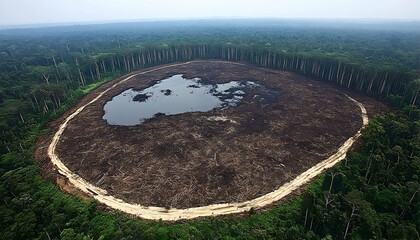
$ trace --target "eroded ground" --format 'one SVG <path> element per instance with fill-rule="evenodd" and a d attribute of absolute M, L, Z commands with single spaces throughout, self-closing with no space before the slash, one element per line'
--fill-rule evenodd
<path fill-rule="evenodd" d="M 57 154 L 67 167 L 91 183 L 107 190 L 109 194 L 131 203 L 139 203 L 146 206 L 156 206 L 182 208 L 199 206 L 216 203 L 235 202 L 249 200 L 273 191 L 299 174 L 334 153 L 343 142 L 357 132 L 362 125 L 360 109 L 340 91 L 329 85 L 294 73 L 260 68 L 247 64 L 241 65 L 217 61 L 197 61 L 187 65 L 171 67 L 138 76 L 110 90 L 100 99 L 87 107 L 69 123 L 61 138 L 57 148 Z M 104 104 L 123 91 L 130 88 L 140 89 L 148 87 L 155 81 L 175 75 L 182 74 L 189 78 L 199 77 L 204 80 L 214 83 L 223 83 L 243 80 L 254 81 L 281 92 L 277 100 L 262 108 L 252 94 L 248 94 L 239 106 L 223 110 L 189 113 L 170 116 L 161 116 L 137 126 L 121 126 L 109 125 L 102 118 Z M 387 110 L 386 106 L 373 99 L 349 93 L 365 105 L 370 116 Z M 39 160 L 46 157 L 45 151 L 51 136 L 46 136 L 40 139 L 36 156 Z M 97 89 L 81 100 L 77 107 L 81 106 L 118 80 L 117 79 Z M 54 129 L 73 111 L 72 109 L 61 118 L 50 124 Z"/>

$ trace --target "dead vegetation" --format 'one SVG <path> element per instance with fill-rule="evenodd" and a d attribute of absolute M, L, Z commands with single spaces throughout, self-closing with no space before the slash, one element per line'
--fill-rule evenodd
<path fill-rule="evenodd" d="M 217 203 L 238 202 L 253 199 L 273 191 L 333 153 L 362 126 L 359 107 L 342 93 L 331 86 L 294 73 L 264 69 L 249 65 L 242 65 L 209 61 L 197 61 L 187 65 L 168 68 L 138 76 L 110 90 L 100 99 L 87 107 L 76 117 L 70 121 L 57 146 L 57 154 L 67 167 L 91 183 L 107 190 L 109 194 L 130 203 L 138 203 L 144 206 L 159 206 L 169 208 L 186 208 Z M 281 94 L 278 100 L 263 108 L 249 95 L 245 96 L 244 103 L 237 107 L 219 111 L 189 113 L 171 116 L 160 116 L 143 124 L 129 127 L 108 125 L 102 118 L 104 104 L 114 96 L 129 88 L 143 89 L 154 82 L 176 74 L 184 74 L 187 78 L 199 77 L 206 81 L 218 83 L 240 80 L 249 80 L 262 83 L 267 87 L 280 90 Z M 364 104 L 370 113 L 387 110 L 384 106 L 374 99 L 349 94 Z M 93 92 L 81 101 L 79 105 L 93 98 L 96 94 L 113 84 L 109 83 Z M 42 146 L 49 143 L 46 138 L 37 144 L 42 152 Z M 61 123 L 60 119 L 52 123 L 53 128 Z"/>

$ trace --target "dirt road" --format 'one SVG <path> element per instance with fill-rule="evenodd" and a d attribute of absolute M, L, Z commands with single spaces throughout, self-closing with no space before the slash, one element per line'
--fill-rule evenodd
<path fill-rule="evenodd" d="M 112 208 L 147 219 L 173 221 L 184 219 L 190 219 L 207 216 L 213 216 L 236 213 L 247 211 L 251 208 L 258 209 L 278 201 L 308 182 L 316 176 L 345 158 L 347 152 L 357 138 L 361 135 L 360 130 L 352 137 L 346 140 L 336 153 L 301 174 L 293 180 L 285 184 L 276 190 L 257 198 L 247 201 L 234 203 L 218 204 L 183 209 L 156 207 L 146 207 L 141 205 L 128 203 L 107 194 L 106 190 L 96 187 L 68 169 L 59 158 L 56 153 L 56 147 L 62 134 L 66 128 L 69 121 L 79 114 L 87 106 L 95 102 L 111 89 L 123 83 L 136 76 L 169 67 L 187 65 L 192 62 L 185 62 L 187 63 L 174 64 L 156 68 L 151 70 L 134 74 L 124 79 L 102 92 L 94 99 L 79 108 L 73 113 L 65 119 L 54 136 L 48 148 L 48 155 L 53 163 L 61 174 L 67 177 L 69 181 L 74 187 L 91 196 L 100 202 Z M 360 107 L 364 127 L 368 122 L 367 111 L 361 103 L 346 95 L 352 101 Z"/>

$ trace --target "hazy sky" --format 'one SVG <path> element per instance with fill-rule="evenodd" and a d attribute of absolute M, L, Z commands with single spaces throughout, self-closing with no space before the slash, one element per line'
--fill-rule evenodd
<path fill-rule="evenodd" d="M 152 19 L 187 18 L 232 17 L 247 17 L 251 18 L 260 17 L 293 18 L 381 18 L 404 19 L 415 19 L 420 20 L 420 0 L 258 0 L 252 1 L 236 0 L 119 0 L 0 0 L 0 25 L 6 25 L 40 23 L 82 22 L 97 21 L 130 20 Z"/>

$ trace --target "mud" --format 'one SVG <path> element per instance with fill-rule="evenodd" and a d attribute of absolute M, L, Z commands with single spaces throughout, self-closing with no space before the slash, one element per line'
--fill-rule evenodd
<path fill-rule="evenodd" d="M 137 90 L 129 89 L 119 94 L 106 103 L 104 107 L 105 114 L 103 117 L 110 125 L 131 126 L 141 124 L 146 121 L 150 121 L 155 117 L 161 115 L 176 115 L 191 112 L 206 112 L 210 110 L 219 110 L 236 106 L 241 103 L 245 95 L 252 94 L 253 101 L 259 101 L 263 107 L 274 102 L 279 94 L 278 91 L 264 87 L 263 85 L 248 81 L 232 81 L 224 84 L 202 83 L 201 78 L 187 79 L 178 74 L 163 80 L 152 86 L 142 90 Z M 188 87 L 193 83 L 194 87 Z"/>

